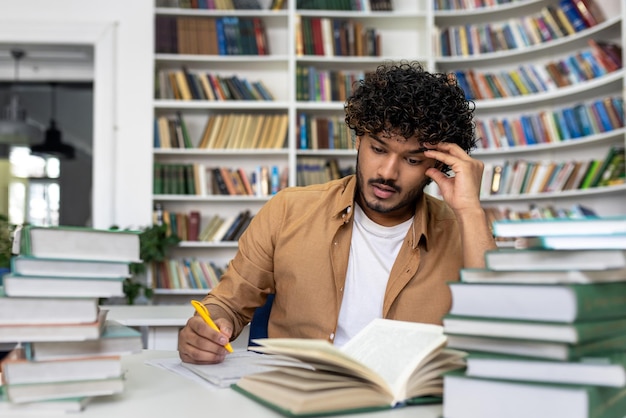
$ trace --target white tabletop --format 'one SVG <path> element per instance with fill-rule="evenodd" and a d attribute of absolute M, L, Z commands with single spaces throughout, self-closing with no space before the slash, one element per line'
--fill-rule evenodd
<path fill-rule="evenodd" d="M 179 375 L 144 363 L 148 359 L 177 357 L 178 353 L 174 351 L 163 351 L 145 350 L 140 354 L 125 356 L 123 360 L 127 378 L 124 393 L 115 396 L 95 398 L 80 415 L 71 415 L 77 418 L 148 417 L 153 418 L 190 417 L 194 416 L 267 418 L 283 416 L 253 401 L 229 388 L 212 390 L 198 383 Z M 441 405 L 405 407 L 387 411 L 353 415 L 348 417 L 393 418 L 409 417 L 414 418 L 437 418 L 441 416 Z"/>
<path fill-rule="evenodd" d="M 100 308 L 109 310 L 107 318 L 115 320 L 127 326 L 184 326 L 189 318 L 194 315 L 194 308 L 189 304 L 183 305 L 104 305 Z"/>

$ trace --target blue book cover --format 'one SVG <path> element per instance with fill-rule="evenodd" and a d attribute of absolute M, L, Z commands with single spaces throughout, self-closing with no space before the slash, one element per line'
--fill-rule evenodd
<path fill-rule="evenodd" d="M 471 92 L 472 91 L 470 87 L 464 72 L 459 70 L 458 71 L 454 71 L 457 81 L 459 85 L 465 93 L 465 97 L 468 101 L 469 100 L 473 99 Z"/>
<path fill-rule="evenodd" d="M 307 127 L 308 125 L 308 116 L 304 113 L 300 113 L 299 118 L 299 149 L 305 150 L 309 148 L 308 143 Z"/>
<path fill-rule="evenodd" d="M 522 115 L 520 119 L 522 126 L 524 135 L 526 140 L 526 144 L 530 145 L 533 144 L 537 144 L 537 139 L 533 130 L 531 120 L 530 122 L 530 117 L 526 115 Z"/>
<path fill-rule="evenodd" d="M 594 77 L 598 77 L 607 74 L 606 69 L 598 62 L 596 58 L 590 50 L 585 50 L 580 53 L 582 58 L 588 63 L 593 73 Z"/>
<path fill-rule="evenodd" d="M 559 0 L 559 6 L 563 11 L 567 18 L 570 22 L 576 32 L 578 32 L 587 28 L 587 25 L 580 14 L 573 0 Z"/>
<path fill-rule="evenodd" d="M 575 56 L 570 55 L 563 61 L 565 66 L 568 68 L 570 73 L 574 76 L 575 82 L 580 82 L 587 81 L 588 77 L 580 66 Z"/>
<path fill-rule="evenodd" d="M 508 119 L 503 119 L 502 121 L 502 125 L 505 131 L 505 133 L 509 146 L 514 147 L 516 146 L 514 138 L 515 138 L 514 133 L 513 135 L 512 127 Z"/>
<path fill-rule="evenodd" d="M 159 134 L 157 118 L 154 118 L 153 129 L 153 146 L 155 149 L 161 147 L 161 143 Z"/>
<path fill-rule="evenodd" d="M 611 123 L 609 116 L 605 107 L 602 101 L 598 100 L 593 102 L 592 106 L 595 111 L 596 112 L 600 122 L 602 131 L 604 132 L 612 130 L 614 128 Z"/>
<path fill-rule="evenodd" d="M 573 137 L 567 124 L 563 112 L 562 108 L 561 110 L 555 111 L 554 114 L 556 118 L 557 124 L 557 125 L 562 136 L 561 137 L 562 140 L 570 139 L 574 138 Z"/>
<path fill-rule="evenodd" d="M 224 25 L 224 18 L 215 18 L 218 47 L 218 51 L 219 55 L 228 55 L 226 37 Z"/>
<path fill-rule="evenodd" d="M 592 135 L 594 131 L 592 123 L 587 112 L 586 106 L 582 104 L 578 104 L 573 108 L 574 114 L 579 123 L 581 129 L 581 133 L 583 136 Z"/>
<path fill-rule="evenodd" d="M 563 113 L 566 123 L 573 138 L 578 138 L 583 136 L 581 127 L 579 125 L 578 120 L 572 108 L 563 108 Z"/>

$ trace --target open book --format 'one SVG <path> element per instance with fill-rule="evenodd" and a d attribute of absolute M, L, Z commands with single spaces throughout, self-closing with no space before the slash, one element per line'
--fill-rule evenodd
<path fill-rule="evenodd" d="M 444 350 L 446 339 L 441 326 L 383 319 L 375 319 L 345 345 L 339 349 L 325 340 L 280 338 L 254 340 L 261 346 L 249 348 L 267 354 L 279 355 L 298 360 L 290 365 L 276 365 L 274 370 L 245 376 L 234 385 L 234 389 L 286 415 L 297 416 L 342 413 L 350 411 L 389 408 L 404 404 L 412 398 L 424 397 L 424 402 L 433 402 L 433 396 L 441 396 L 443 391 L 441 374 L 464 366 L 464 352 Z M 419 403 L 418 399 L 410 403 Z"/>

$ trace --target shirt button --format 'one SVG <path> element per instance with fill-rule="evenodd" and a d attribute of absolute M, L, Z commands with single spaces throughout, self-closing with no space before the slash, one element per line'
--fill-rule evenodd
<path fill-rule="evenodd" d="M 332 332 L 329 337 L 330 340 L 333 341 L 335 336 L 334 332 L 333 334 Z"/>

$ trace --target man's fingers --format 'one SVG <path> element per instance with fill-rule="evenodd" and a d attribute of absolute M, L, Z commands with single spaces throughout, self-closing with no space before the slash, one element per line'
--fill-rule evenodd
<path fill-rule="evenodd" d="M 217 332 L 209 327 L 200 317 L 194 316 L 188 320 L 187 325 L 179 332 L 178 346 L 179 356 L 182 361 L 199 364 L 211 364 L 218 363 L 224 360 L 227 352 L 223 345 L 217 342 L 221 339 L 228 339 L 222 334 Z"/>

